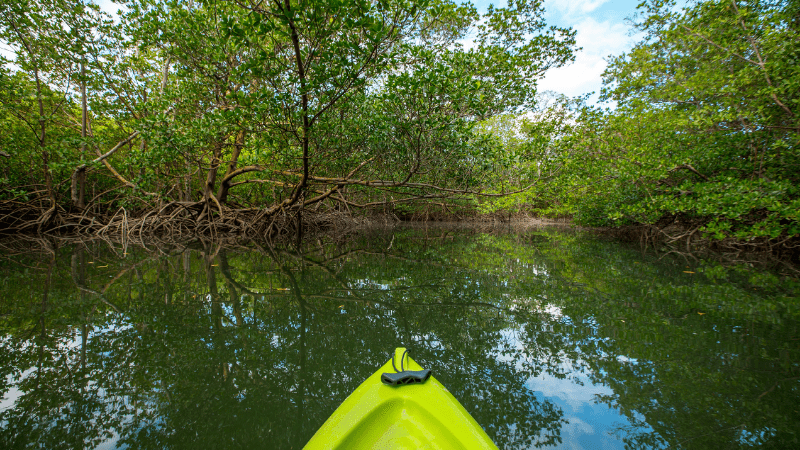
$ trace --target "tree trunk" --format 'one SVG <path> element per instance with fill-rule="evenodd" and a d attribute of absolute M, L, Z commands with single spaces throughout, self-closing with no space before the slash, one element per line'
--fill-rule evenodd
<path fill-rule="evenodd" d="M 227 168 L 222 180 L 225 180 L 221 184 L 217 194 L 217 198 L 220 204 L 225 204 L 227 200 L 227 197 L 230 186 L 230 180 L 225 179 L 237 168 L 238 158 L 245 143 L 245 139 L 246 135 L 244 130 L 240 130 L 236 136 L 233 151 L 230 159 L 227 164 Z"/>
<path fill-rule="evenodd" d="M 46 118 L 44 108 L 44 101 L 42 97 L 42 90 L 41 81 L 38 68 L 34 70 L 36 86 L 39 115 L 39 129 L 38 142 L 42 155 L 43 169 L 47 194 L 50 201 L 50 208 L 55 209 L 56 202 L 52 184 L 52 178 L 49 165 L 49 153 L 46 147 Z"/>
<path fill-rule="evenodd" d="M 212 197 L 220 162 L 223 145 L 223 142 L 216 142 L 213 147 L 210 164 L 203 190 L 203 201 L 207 201 Z"/>
<path fill-rule="evenodd" d="M 40 74 L 40 65 L 38 59 L 38 55 L 25 33 L 17 26 L 16 22 L 12 20 L 10 23 L 11 27 L 26 50 L 34 68 L 34 76 L 36 88 L 36 96 L 39 115 L 38 119 L 39 129 L 34 131 L 40 149 L 42 153 L 42 162 L 47 195 L 50 202 L 50 208 L 47 213 L 43 216 L 40 225 L 49 220 L 56 207 L 56 202 L 53 188 L 52 177 L 49 165 L 49 154 L 46 148 L 46 118 L 42 93 L 43 89 Z"/>
<path fill-rule="evenodd" d="M 303 114 L 303 131 L 301 140 L 302 148 L 302 162 L 303 174 L 301 179 L 290 198 L 289 206 L 293 205 L 302 195 L 306 188 L 309 176 L 309 148 L 311 129 L 311 125 L 309 120 L 308 105 L 309 102 L 307 89 L 305 68 L 302 59 L 302 55 L 299 43 L 299 34 L 292 18 L 291 4 L 289 0 L 284 0 L 284 5 L 290 29 L 298 75 L 300 83 L 301 102 Z"/>
<path fill-rule="evenodd" d="M 81 66 L 81 89 L 82 105 L 81 128 L 81 164 L 84 164 L 86 149 L 86 142 L 88 127 L 88 112 L 85 73 L 85 65 L 82 61 Z M 74 172 L 72 180 L 71 194 L 73 206 L 79 210 L 85 209 L 85 193 L 86 171 L 84 167 Z"/>

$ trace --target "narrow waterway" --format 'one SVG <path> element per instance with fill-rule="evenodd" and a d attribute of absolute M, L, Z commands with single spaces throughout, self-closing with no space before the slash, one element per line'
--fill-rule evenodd
<path fill-rule="evenodd" d="M 797 448 L 800 444 L 800 284 L 791 268 L 767 270 L 655 253 L 585 233 L 555 228 L 495 229 L 401 228 L 368 231 L 358 236 L 309 239 L 300 247 L 272 247 L 247 242 L 234 245 L 197 241 L 182 245 L 80 244 L 35 243 L 6 247 L 0 255 L 0 448 L 40 448 L 157 449 L 242 448 L 300 449 L 350 392 L 386 361 L 395 347 L 404 346 L 453 393 L 501 449 L 746 448 Z"/>

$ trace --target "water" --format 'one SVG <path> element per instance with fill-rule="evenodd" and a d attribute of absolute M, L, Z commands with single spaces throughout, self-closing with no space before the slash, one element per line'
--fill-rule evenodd
<path fill-rule="evenodd" d="M 589 235 L 560 229 L 477 230 L 436 227 L 371 231 L 357 237 L 306 241 L 302 249 L 260 246 L 256 243 L 125 246 L 97 242 L 86 245 L 31 245 L 27 252 L 4 251 L 0 271 L 0 448 L 191 448 L 255 448 L 300 449 L 338 405 L 399 346 L 404 346 L 452 392 L 501 448 L 621 449 L 626 448 L 797 448 L 800 428 L 800 312 L 796 274 L 789 268 L 771 271 L 644 253 L 638 248 Z"/>

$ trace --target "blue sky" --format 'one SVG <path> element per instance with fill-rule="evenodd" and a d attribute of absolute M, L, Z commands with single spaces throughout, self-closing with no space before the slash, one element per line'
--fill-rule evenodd
<path fill-rule="evenodd" d="M 550 90 L 573 97 L 591 92 L 599 93 L 602 85 L 602 73 L 606 66 L 606 60 L 609 55 L 618 55 L 629 50 L 638 40 L 636 36 L 630 36 L 630 27 L 625 19 L 636 14 L 636 7 L 640 0 L 544 0 L 545 16 L 548 24 L 575 28 L 578 46 L 583 48 L 576 56 L 576 61 L 568 66 L 550 71 L 539 84 L 539 91 Z M 506 0 L 478 0 L 473 2 L 482 13 L 492 3 L 498 6 L 506 6 Z M 597 94 L 592 98 L 597 99 Z"/>

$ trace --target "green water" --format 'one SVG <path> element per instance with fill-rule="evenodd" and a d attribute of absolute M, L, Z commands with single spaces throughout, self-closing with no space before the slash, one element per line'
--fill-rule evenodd
<path fill-rule="evenodd" d="M 768 271 L 642 252 L 639 248 L 586 234 L 557 229 L 477 230 L 436 227 L 369 231 L 357 236 L 307 240 L 301 249 L 243 243 L 233 246 L 196 241 L 185 245 L 138 246 L 96 242 L 86 245 L 5 244 L 0 271 L 0 448 L 119 448 L 168 449 L 247 448 L 300 449 L 337 406 L 401 344 L 454 394 L 499 446 L 506 449 L 549 448 L 800 448 L 800 289 L 791 268 Z"/>

